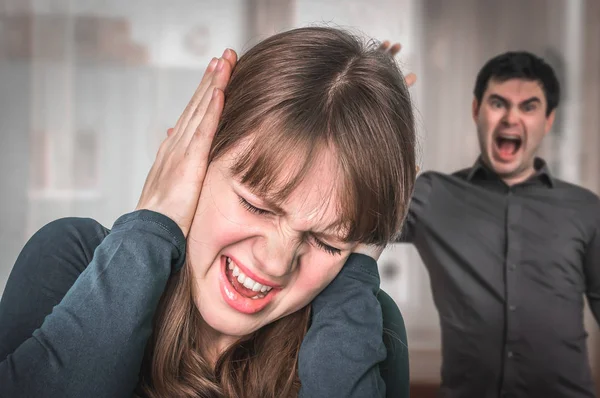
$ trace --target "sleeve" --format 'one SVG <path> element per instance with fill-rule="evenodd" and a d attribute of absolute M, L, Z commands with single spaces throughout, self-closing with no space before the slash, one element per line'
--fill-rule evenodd
<path fill-rule="evenodd" d="M 429 198 L 432 190 L 432 177 L 431 173 L 423 173 L 416 180 L 413 194 L 411 200 L 408 213 L 401 231 L 396 240 L 397 243 L 412 243 L 420 220 L 426 213 L 426 209 L 429 202 Z"/>
<path fill-rule="evenodd" d="M 600 324 L 600 222 L 597 222 L 591 239 L 586 248 L 584 260 L 584 269 L 586 280 L 586 294 L 591 311 L 598 324 Z"/>
<path fill-rule="evenodd" d="M 110 231 L 94 220 L 79 218 L 64 218 L 49 223 L 32 236 L 20 253 L 12 269 L 0 302 L 0 363 L 39 328 L 44 319 L 61 300 L 90 262 L 94 251 Z"/>
<path fill-rule="evenodd" d="M 386 359 L 386 348 L 383 341 L 383 323 L 381 307 L 377 299 L 380 281 L 376 261 L 368 256 L 360 254 L 352 254 L 340 273 L 334 280 L 312 303 L 312 323 L 302 343 L 299 355 L 299 375 L 301 383 L 300 398 L 336 397 L 355 398 L 370 397 L 385 397 L 385 385 L 381 377 L 378 364 Z"/>
<path fill-rule="evenodd" d="M 146 342 L 151 333 L 153 316 L 171 271 L 180 269 L 185 257 L 185 240 L 181 231 L 173 221 L 158 213 L 143 210 L 124 215 L 116 221 L 111 231 L 97 247 L 90 262 L 60 302 L 44 320 L 40 327 L 13 352 L 0 362 L 0 397 L 131 397 L 136 385 Z M 2 306 L 12 306 L 16 303 L 3 301 Z M 48 256 L 57 261 L 62 259 Z"/>

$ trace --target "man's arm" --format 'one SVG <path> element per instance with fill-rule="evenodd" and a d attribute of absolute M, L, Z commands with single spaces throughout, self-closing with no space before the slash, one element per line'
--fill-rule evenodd
<path fill-rule="evenodd" d="M 379 364 L 386 359 L 386 348 L 383 341 L 383 321 L 381 308 L 376 296 L 379 289 L 379 277 L 376 261 L 370 256 L 355 253 L 350 256 L 339 275 L 333 281 L 312 303 L 312 323 L 302 343 L 299 356 L 299 373 L 301 384 L 300 398 L 336 397 L 355 398 L 370 397 L 385 397 L 385 385 L 380 375 Z"/>
<path fill-rule="evenodd" d="M 416 180 L 413 194 L 411 200 L 409 210 L 401 231 L 396 239 L 396 243 L 412 243 L 417 232 L 419 223 L 426 211 L 432 189 L 431 175 L 428 173 L 423 173 Z"/>
<path fill-rule="evenodd" d="M 95 250 L 92 260 L 65 296 L 27 340 L 0 361 L 0 397 L 130 397 L 135 388 L 146 342 L 151 333 L 153 315 L 170 274 L 181 266 L 184 260 L 185 242 L 182 232 L 172 220 L 158 213 L 142 210 L 122 216 Z M 43 267 L 51 267 L 65 260 L 48 253 L 38 257 L 44 261 Z M 2 313 L 6 313 L 8 307 L 19 306 L 19 297 L 2 300 Z M 21 263 L 18 267 L 40 267 L 35 264 Z M 10 328 L 10 324 L 1 328 Z"/>

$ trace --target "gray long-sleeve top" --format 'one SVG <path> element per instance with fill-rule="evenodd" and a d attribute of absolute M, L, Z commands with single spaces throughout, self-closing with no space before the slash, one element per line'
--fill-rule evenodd
<path fill-rule="evenodd" d="M 91 397 L 106 398 L 130 397 L 135 389 L 146 343 L 151 333 L 153 315 L 169 276 L 183 265 L 185 254 L 185 239 L 177 225 L 170 219 L 158 213 L 142 210 L 125 215 L 118 219 L 110 231 L 91 219 L 63 219 L 50 223 L 35 234 L 22 251 L 13 269 L 0 303 L 0 397 Z M 387 357 L 382 335 L 382 314 L 376 296 L 379 284 L 376 262 L 368 256 L 355 254 L 350 256 L 341 273 L 313 303 L 313 322 L 302 344 L 299 361 L 299 372 L 302 384 L 301 397 L 385 397 L 385 387 L 377 365 Z"/>

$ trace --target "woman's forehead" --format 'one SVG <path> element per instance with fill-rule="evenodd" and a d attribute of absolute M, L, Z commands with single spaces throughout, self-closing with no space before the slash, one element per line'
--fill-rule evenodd
<path fill-rule="evenodd" d="M 261 168 L 261 180 L 272 181 L 274 188 L 288 186 L 289 183 L 293 183 L 292 190 L 305 183 L 309 173 L 314 180 L 323 182 L 329 180 L 334 181 L 341 178 L 339 173 L 340 165 L 336 153 L 336 149 L 326 144 L 312 143 L 304 145 L 289 147 L 284 144 L 280 146 L 271 146 L 263 144 L 261 138 L 262 134 L 253 133 L 242 139 L 229 150 L 225 156 L 228 160 L 229 166 L 233 172 L 240 169 L 240 162 L 245 163 L 240 173 L 244 175 L 247 170 L 252 170 L 259 158 L 262 163 Z M 257 176 L 250 175 L 245 179 L 252 180 Z M 300 179 L 295 178 L 304 173 Z"/>
<path fill-rule="evenodd" d="M 341 222 L 339 176 L 336 168 L 331 168 L 324 164 L 311 168 L 295 189 L 287 196 L 281 206 L 286 212 L 291 220 L 299 224 L 306 224 L 302 229 L 323 232 L 331 232 L 335 228 L 339 228 Z"/>

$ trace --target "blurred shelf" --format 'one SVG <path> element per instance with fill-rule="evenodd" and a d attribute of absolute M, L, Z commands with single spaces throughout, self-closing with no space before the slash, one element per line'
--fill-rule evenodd
<path fill-rule="evenodd" d="M 102 196 L 98 190 L 79 190 L 57 189 L 44 189 L 40 190 L 28 190 L 28 198 L 31 200 L 45 200 L 60 201 L 81 200 L 88 201 L 100 199 Z"/>

